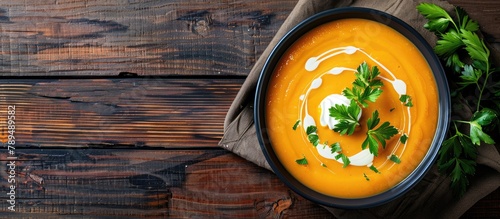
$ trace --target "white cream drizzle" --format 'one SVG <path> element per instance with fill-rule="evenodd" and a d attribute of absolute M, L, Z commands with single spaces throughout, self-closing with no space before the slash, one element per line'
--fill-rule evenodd
<path fill-rule="evenodd" d="M 370 153 L 369 149 L 366 149 L 362 150 L 356 154 L 349 157 L 350 164 L 348 165 L 359 166 L 371 166 L 374 159 L 374 155 Z M 318 152 L 321 157 L 334 160 L 336 159 L 335 158 L 339 153 L 336 152 L 332 153 L 331 150 L 330 146 L 322 144 L 320 144 L 316 146 Z M 342 164 L 344 164 L 343 163 L 342 159 L 341 159 L 336 160 L 336 161 Z"/>
<path fill-rule="evenodd" d="M 346 47 L 342 47 L 334 48 L 323 53 L 316 57 L 312 57 L 307 60 L 305 65 L 305 69 L 308 71 L 314 71 L 319 65 L 322 61 L 340 54 L 353 54 L 360 49 L 352 46 L 348 46 Z"/>
<path fill-rule="evenodd" d="M 309 58 L 305 64 L 305 70 L 310 71 L 314 71 L 326 59 L 342 54 L 346 54 L 351 55 L 358 51 L 362 53 L 371 60 L 377 64 L 377 66 L 384 70 L 391 76 L 391 79 L 379 76 L 381 79 L 390 83 L 395 91 L 400 95 L 406 95 L 407 87 L 405 82 L 395 77 L 395 76 L 390 70 L 377 60 L 361 49 L 353 46 L 345 46 L 331 49 L 323 53 L 318 56 Z M 301 95 L 300 99 L 302 102 L 299 118 L 303 118 L 303 127 L 305 132 L 309 126 L 316 126 L 316 121 L 309 113 L 307 109 L 307 99 L 311 91 L 318 88 L 322 85 L 322 77 L 327 74 L 338 75 L 346 71 L 355 72 L 357 69 L 336 66 L 326 72 L 321 74 L 315 79 L 311 83 L 305 94 Z M 324 98 L 320 104 L 321 109 L 320 124 L 323 126 L 327 126 L 331 129 L 339 122 L 332 117 L 329 116 L 329 109 L 336 104 L 348 105 L 350 102 L 346 97 L 340 94 L 331 94 Z M 349 165 L 358 166 L 371 166 L 374 159 L 374 155 L 370 153 L 368 149 L 364 149 L 354 155 L 348 157 L 350 161 Z M 339 154 L 335 152 L 333 154 L 329 145 L 319 144 L 316 148 L 319 155 L 324 158 L 335 160 L 343 165 L 342 159 L 334 159 Z M 407 111 L 408 119 L 404 115 L 403 125 L 400 129 L 403 133 L 410 134 L 410 123 L 411 119 L 410 108 L 408 106 Z M 401 145 L 401 141 L 398 141 L 392 151 L 393 155 Z M 404 143 L 400 156 L 405 152 L 406 145 Z M 358 120 L 361 116 L 361 112 L 358 117 Z M 304 117 L 302 112 L 305 112 Z"/>

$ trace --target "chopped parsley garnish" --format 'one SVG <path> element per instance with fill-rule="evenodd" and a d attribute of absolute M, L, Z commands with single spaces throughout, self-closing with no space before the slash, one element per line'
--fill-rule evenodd
<path fill-rule="evenodd" d="M 403 134 L 402 136 L 401 134 L 400 141 L 402 144 L 406 144 L 408 137 L 406 134 Z"/>
<path fill-rule="evenodd" d="M 349 159 L 345 154 L 341 153 L 339 153 L 339 154 L 335 156 L 335 158 L 336 160 L 341 159 L 342 159 L 343 164 L 343 168 L 345 168 L 350 164 L 350 160 Z"/>
<path fill-rule="evenodd" d="M 340 148 L 340 143 L 337 142 L 331 145 L 330 144 L 332 154 L 334 153 L 338 153 L 335 157 L 336 160 L 342 159 L 343 164 L 343 168 L 345 168 L 350 164 L 350 160 L 349 159 L 345 154 L 341 153 L 342 151 L 341 146 Z"/>
<path fill-rule="evenodd" d="M 400 164 L 401 162 L 400 158 L 396 155 L 394 154 L 392 154 L 389 159 L 395 163 Z"/>
<path fill-rule="evenodd" d="M 363 174 L 363 175 L 366 180 L 366 181 L 370 181 L 369 177 L 364 173 Z"/>
<path fill-rule="evenodd" d="M 316 133 L 317 129 L 317 127 L 315 126 L 308 126 L 306 130 L 306 134 L 309 135 L 315 133 Z"/>
<path fill-rule="evenodd" d="M 300 165 L 307 165 L 308 163 L 308 162 L 305 156 L 302 157 L 304 158 L 298 159 L 297 158 L 296 163 Z"/>
<path fill-rule="evenodd" d="M 309 142 L 313 144 L 315 146 L 317 146 L 319 143 L 320 142 L 318 134 L 316 133 L 317 129 L 317 127 L 315 126 L 308 126 L 306 130 L 306 133 L 308 137 Z"/>
<path fill-rule="evenodd" d="M 368 168 L 371 170 L 376 173 L 379 173 L 380 174 L 379 170 L 374 166 L 372 165 Z"/>
<path fill-rule="evenodd" d="M 412 107 L 413 105 L 411 96 L 404 94 L 403 96 L 402 94 L 399 100 L 405 105 L 403 106 Z"/>
<path fill-rule="evenodd" d="M 341 152 L 342 148 L 341 150 L 340 143 L 336 142 L 338 143 L 335 143 L 331 145 L 330 144 L 331 150 L 332 153 L 337 153 Z"/>
<path fill-rule="evenodd" d="M 292 128 L 294 130 L 296 130 L 298 127 L 301 121 L 300 119 L 296 121 Z"/>

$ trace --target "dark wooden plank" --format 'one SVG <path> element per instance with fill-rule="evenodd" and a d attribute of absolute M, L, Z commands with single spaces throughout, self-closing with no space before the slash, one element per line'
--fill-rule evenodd
<path fill-rule="evenodd" d="M 272 173 L 223 150 L 129 150 L 107 149 L 17 149 L 16 174 L 16 213 L 8 212 L 8 202 L 0 202 L 1 217 L 9 215 L 15 217 L 22 215 L 37 218 L 49 215 L 65 218 L 76 216 L 84 217 L 157 218 L 273 218 L 281 217 L 292 218 L 329 218 L 328 212 L 319 206 L 307 201 L 291 191 Z M 3 188 L 9 186 L 6 176 L 2 172 L 0 184 Z M 4 152 L 0 157 L 2 163 L 9 162 Z M 5 193 L 0 193 L 1 200 L 6 200 Z"/>
<path fill-rule="evenodd" d="M 22 1 L 0 0 L 0 75 L 116 75 L 122 72 L 131 72 L 143 75 L 246 75 L 274 35 L 295 4 L 297 0 L 263 1 L 140 1 L 135 2 L 117 1 L 81 1 L 63 0 L 55 2 L 51 1 Z M 498 42 L 500 35 L 498 24 L 500 14 L 498 1 L 490 0 L 473 1 L 467 0 L 448 0 L 452 3 L 464 7 L 474 19 L 479 21 L 490 42 Z"/>
<path fill-rule="evenodd" d="M 500 30 L 499 26 L 500 22 L 500 1 L 496 0 L 473 0 L 475 1 L 467 0 L 446 0 L 452 4 L 464 8 L 470 16 L 473 19 L 479 22 L 481 30 L 485 35 L 487 41 L 491 42 L 500 43 Z"/>
<path fill-rule="evenodd" d="M 10 184 L 7 180 L 8 176 L 3 170 L 0 175 L 0 187 L 5 191 L 11 185 L 16 185 L 16 212 L 10 212 L 8 203 L 4 201 L 0 202 L 0 217 L 18 218 L 28 216 L 35 218 L 75 218 L 79 217 L 92 218 L 203 218 L 278 218 L 332 218 L 323 208 L 308 201 L 291 191 L 272 173 L 221 149 L 203 150 L 156 150 L 122 149 L 16 149 L 16 183 Z M 499 189 L 496 192 L 482 200 L 483 205 L 477 205 L 465 214 L 463 218 L 492 218 L 498 215 L 498 199 Z M 0 162 L 4 167 L 11 160 L 6 153 L 0 153 Z M 0 199 L 7 200 L 6 193 L 2 191 Z"/>
<path fill-rule="evenodd" d="M 272 38 L 297 1 L 293 0 L 267 1 L 185 1 L 181 0 L 169 1 L 87 1 L 62 0 L 56 1 L 24 1 L 0 0 L 0 75 L 116 75 L 120 72 L 132 72 L 144 75 L 245 75 Z"/>
<path fill-rule="evenodd" d="M 16 146 L 46 147 L 171 147 L 214 147 L 222 137 L 224 117 L 244 79 L 176 78 L 151 78 L 72 79 L 15 79 L 3 80 L 0 86 L 0 124 L 6 124 L 8 105 L 16 105 Z M 2 141 L 7 138 L 7 132 L 3 131 Z M 7 129 L 7 125 L 2 125 L 3 130 Z"/>

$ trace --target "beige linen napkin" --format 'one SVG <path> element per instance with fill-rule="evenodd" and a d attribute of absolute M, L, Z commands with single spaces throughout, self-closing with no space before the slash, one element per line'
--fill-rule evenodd
<path fill-rule="evenodd" d="M 424 17 L 418 14 L 415 6 L 422 1 L 412 0 L 389 0 L 385 1 L 371 0 L 339 0 L 335 1 L 315 0 L 299 0 L 297 4 L 283 24 L 267 48 L 255 64 L 241 88 L 227 114 L 224 126 L 225 130 L 224 136 L 220 142 L 220 146 L 260 166 L 271 170 L 259 145 L 253 120 L 253 101 L 257 80 L 264 63 L 270 52 L 284 34 L 300 22 L 314 14 L 332 8 L 353 6 L 371 8 L 387 12 L 405 21 L 418 31 L 431 45 L 435 45 L 436 36 L 423 28 L 426 21 Z M 439 174 L 435 165 L 418 185 L 403 196 L 391 202 L 374 208 L 359 210 L 349 210 L 326 208 L 335 216 L 341 218 L 458 218 L 479 200 L 496 189 L 500 186 L 500 156 L 497 148 L 493 145 L 482 145 L 479 149 L 477 172 L 471 181 L 469 191 L 460 199 L 454 197 L 449 187 L 449 179 Z M 428 0 L 427 2 L 438 4 L 449 11 L 453 10 L 453 6 L 444 1 Z M 495 65 L 500 66 L 498 61 Z"/>

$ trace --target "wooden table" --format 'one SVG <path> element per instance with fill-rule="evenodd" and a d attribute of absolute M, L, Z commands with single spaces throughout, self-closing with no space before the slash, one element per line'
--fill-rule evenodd
<path fill-rule="evenodd" d="M 16 137 L 15 183 L 9 183 L 9 171 L 4 169 L 11 160 L 7 147 L 0 150 L 1 172 L 0 218 L 32 217 L 37 218 L 104 218 L 119 217 L 126 218 L 267 217 L 330 217 L 324 209 L 302 198 L 288 189 L 275 175 L 218 147 L 218 142 L 222 136 L 224 116 L 250 69 L 276 32 L 295 4 L 297 0 L 263 1 L 133 1 L 80 1 L 76 0 L 28 1 L 0 0 L 0 124 L 5 124 L 8 106 L 15 106 Z M 493 0 L 472 1 L 450 0 L 454 4 L 462 6 L 480 23 L 488 41 L 492 43 L 500 43 L 500 2 Z M 499 191 L 497 190 L 470 209 L 465 216 L 487 218 L 499 215 Z M 10 212 L 7 193 L 10 185 L 15 185 L 16 213 Z M 1 138 L 4 143 L 7 138 L 7 126 L 3 125 Z"/>

